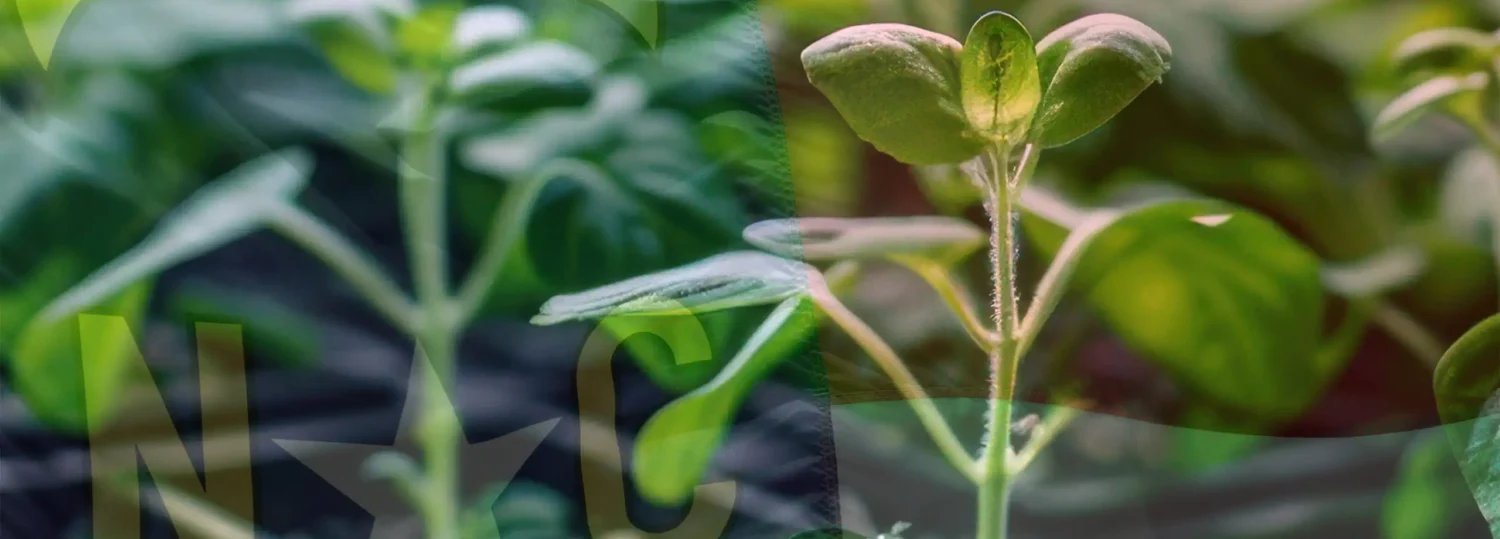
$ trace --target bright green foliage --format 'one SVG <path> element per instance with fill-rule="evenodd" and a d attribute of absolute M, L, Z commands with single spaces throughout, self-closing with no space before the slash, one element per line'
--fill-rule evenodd
<path fill-rule="evenodd" d="M 1120 338 L 1141 356 L 1160 365 L 1188 387 L 1227 406 L 1272 420 L 1292 418 L 1313 401 L 1340 367 L 1317 355 L 1323 318 L 1323 298 L 1318 261 L 1314 254 L 1266 218 L 1221 202 L 1184 200 L 1149 205 L 1121 216 L 1095 238 L 1080 261 L 1073 287 L 1087 293 L 1094 307 Z M 1044 251 L 1056 251 L 1062 234 L 1038 218 L 1024 221 Z"/>
<path fill-rule="evenodd" d="M 961 67 L 962 102 L 970 124 L 989 140 L 1006 145 L 1017 145 L 1024 139 L 1041 98 L 1041 86 L 1033 40 L 1023 25 L 1011 15 L 1003 12 L 992 12 L 978 19 L 971 29 L 964 46 Z"/>
<path fill-rule="evenodd" d="M 424 6 L 414 16 L 401 20 L 395 31 L 395 41 L 397 49 L 416 66 L 427 67 L 440 67 L 449 51 L 453 38 L 454 27 L 462 9 L 461 5 L 449 2 L 440 2 Z"/>
<path fill-rule="evenodd" d="M 138 329 L 146 307 L 151 287 L 149 281 L 138 281 L 111 297 L 86 308 L 90 315 L 71 314 L 58 318 L 35 318 L 21 333 L 16 343 L 13 360 L 14 386 L 23 398 L 32 414 L 49 426 L 74 433 L 82 433 L 109 420 L 129 382 L 130 362 L 141 359 L 135 340 L 128 334 L 119 334 L 105 325 L 82 323 L 83 317 L 95 314 L 123 317 L 129 325 Z"/>
<path fill-rule="evenodd" d="M 632 468 L 636 482 L 643 496 L 657 503 L 675 505 L 686 501 L 710 464 L 711 459 L 749 391 L 791 351 L 802 344 L 812 330 L 810 303 L 802 298 L 792 298 L 782 302 L 745 343 L 724 369 L 711 382 L 661 408 L 643 427 L 637 440 Z"/>
<path fill-rule="evenodd" d="M 1468 489 L 1460 472 L 1451 457 L 1451 452 L 1445 439 L 1440 435 L 1424 435 L 1415 439 L 1403 459 L 1394 484 L 1387 493 L 1382 513 L 1382 535 L 1384 539 L 1443 539 L 1452 536 L 1451 528 L 1457 510 L 1468 504 Z"/>
<path fill-rule="evenodd" d="M 909 164 L 939 164 L 965 161 L 980 153 L 984 141 L 966 121 L 959 95 L 960 89 L 959 61 L 963 47 L 951 37 L 908 26 L 893 24 L 875 24 L 846 28 L 821 39 L 803 51 L 801 58 L 809 79 L 832 103 L 858 135 L 881 151 Z"/>
<path fill-rule="evenodd" d="M 477 58 L 456 68 L 449 79 L 450 88 L 457 98 L 504 107 L 571 106 L 583 103 L 591 93 L 591 84 L 600 68 L 595 60 L 579 49 L 559 42 L 541 41 L 526 44 Z"/>
<path fill-rule="evenodd" d="M 1037 57 L 1044 94 L 1033 127 L 1032 140 L 1044 147 L 1061 146 L 1085 135 L 1109 121 L 1152 84 L 1158 82 L 1171 66 L 1172 50 L 1166 40 L 1151 28 L 1131 18 L 1113 13 L 1086 17 L 1068 24 L 1045 36 L 1037 45 Z"/>
<path fill-rule="evenodd" d="M 399 78 L 399 67 L 394 60 L 391 31 L 373 2 L 338 2 L 326 0 L 297 0 L 288 4 L 290 15 L 307 27 L 310 34 L 333 67 L 349 81 L 366 90 L 378 94 L 388 94 L 394 91 Z"/>

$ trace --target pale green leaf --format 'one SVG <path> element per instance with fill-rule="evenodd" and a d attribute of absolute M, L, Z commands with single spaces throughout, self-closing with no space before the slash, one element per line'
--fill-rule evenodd
<path fill-rule="evenodd" d="M 299 148 L 263 156 L 242 165 L 199 191 L 161 221 L 153 232 L 137 246 L 111 262 L 53 301 L 42 313 L 42 317 L 54 320 L 73 314 L 114 296 L 134 283 L 235 240 L 255 230 L 281 205 L 289 203 L 304 187 L 312 167 L 312 156 Z"/>
<path fill-rule="evenodd" d="M 1398 72 L 1411 73 L 1425 70 L 1471 72 L 1478 69 L 1484 69 L 1500 49 L 1500 41 L 1492 34 L 1466 28 L 1437 28 L 1415 34 L 1403 41 L 1391 58 Z"/>
<path fill-rule="evenodd" d="M 773 304 L 805 293 L 812 268 L 802 263 L 759 252 L 740 251 L 718 255 L 684 266 L 638 277 L 575 294 L 557 296 L 547 301 L 531 322 L 541 325 L 622 315 L 678 315 L 709 312 L 747 306 Z"/>
<path fill-rule="evenodd" d="M 1427 254 L 1423 249 L 1415 245 L 1397 245 L 1358 261 L 1336 264 L 1326 264 L 1322 271 L 1323 282 L 1329 289 L 1349 297 L 1373 297 L 1408 284 L 1421 277 L 1428 265 Z"/>
<path fill-rule="evenodd" d="M 1011 14 L 995 11 L 982 16 L 972 27 L 964 44 L 961 65 L 962 104 L 969 124 L 981 134 L 992 141 L 1016 145 L 1024 140 L 1042 97 L 1041 82 L 1038 70 L 1035 44 L 1026 28 Z"/>
<path fill-rule="evenodd" d="M 949 264 L 968 256 L 986 243 L 987 233 L 970 222 L 955 217 L 918 217 L 778 219 L 759 222 L 746 228 L 743 235 L 750 244 L 783 257 L 816 261 L 879 257 L 894 258 L 913 257 Z"/>
<path fill-rule="evenodd" d="M 1153 29 L 1134 19 L 1118 14 L 1101 14 L 1085 17 L 1061 27 L 1043 38 L 1036 46 L 1043 95 L 1033 127 L 1032 140 L 1044 147 L 1060 146 L 1082 137 L 1108 122 L 1151 85 L 1158 82 L 1170 68 L 1172 49 L 1166 40 Z"/>
<path fill-rule="evenodd" d="M 539 41 L 478 57 L 457 67 L 450 76 L 449 85 L 454 94 L 462 98 L 494 102 L 503 102 L 562 101 L 571 105 L 585 100 L 591 91 L 592 81 L 601 69 L 598 63 L 584 52 L 563 42 Z"/>
<path fill-rule="evenodd" d="M 1373 138 L 1378 141 L 1393 137 L 1428 113 L 1443 110 L 1453 110 L 1453 107 L 1461 105 L 1460 100 L 1478 100 L 1488 83 L 1488 79 L 1484 74 L 1476 73 L 1465 76 L 1442 76 L 1431 79 L 1411 89 L 1399 96 L 1377 115 L 1373 122 L 1372 133 Z"/>
<path fill-rule="evenodd" d="M 460 12 L 453 34 L 453 49 L 460 54 L 468 54 L 486 49 L 509 46 L 520 42 L 531 34 L 532 28 L 530 19 L 520 10 L 507 6 L 476 6 Z"/>
<path fill-rule="evenodd" d="M 964 48 L 951 37 L 909 26 L 896 24 L 874 24 L 844 28 L 819 40 L 802 51 L 801 60 L 810 82 L 825 95 L 859 137 L 903 163 L 922 165 L 962 162 L 978 155 L 984 146 L 983 139 L 969 126 L 960 97 L 960 57 Z"/>

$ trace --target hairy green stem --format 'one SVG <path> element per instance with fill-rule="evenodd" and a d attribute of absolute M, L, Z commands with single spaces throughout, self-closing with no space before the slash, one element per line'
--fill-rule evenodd
<path fill-rule="evenodd" d="M 460 427 L 450 389 L 455 367 L 454 357 L 458 329 L 449 294 L 446 232 L 446 176 L 441 129 L 436 125 L 438 84 L 434 82 L 423 87 L 416 118 L 403 143 L 399 177 L 402 211 L 407 244 L 420 311 L 414 336 L 419 347 L 418 362 L 425 358 L 431 369 L 425 377 L 421 420 L 418 427 L 428 487 L 422 510 L 428 539 L 458 539 L 458 450 Z"/>
<path fill-rule="evenodd" d="M 1010 441 L 1015 381 L 1018 364 L 1017 349 L 1019 324 L 1015 280 L 1015 223 L 1013 204 L 1019 182 L 1009 174 L 1009 148 L 993 148 L 988 156 L 988 212 L 992 223 L 991 255 L 994 272 L 994 309 L 999 337 L 999 344 L 991 353 L 991 378 L 993 384 L 984 451 L 981 462 L 976 539 L 1003 539 L 1006 535 L 1010 484 L 1009 463 L 1012 452 Z"/>

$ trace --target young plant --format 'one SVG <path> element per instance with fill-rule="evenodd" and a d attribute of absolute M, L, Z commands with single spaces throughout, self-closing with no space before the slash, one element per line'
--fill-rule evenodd
<path fill-rule="evenodd" d="M 1393 60 L 1400 74 L 1419 82 L 1387 106 L 1376 118 L 1372 135 L 1378 141 L 1392 137 L 1425 115 L 1443 114 L 1467 127 L 1478 144 L 1460 155 L 1454 162 L 1445 181 L 1443 214 L 1461 235 L 1475 237 L 1489 236 L 1497 270 L 1500 274 L 1500 35 L 1461 28 L 1442 28 L 1415 34 L 1400 45 Z M 1446 436 L 1459 461 L 1464 476 L 1494 534 L 1500 535 L 1500 361 L 1500 316 L 1493 316 L 1479 323 L 1450 347 L 1437 364 L 1434 374 L 1434 393 Z"/>
<path fill-rule="evenodd" d="M 399 156 L 370 154 L 374 159 L 391 158 L 397 170 L 401 218 L 415 293 L 408 294 L 369 256 L 333 227 L 296 203 L 315 166 L 310 152 L 299 149 L 275 151 L 247 163 L 200 190 L 159 223 L 142 242 L 51 302 L 20 334 L 16 347 L 16 383 L 35 408 L 79 407 L 68 416 L 81 426 L 101 429 L 113 407 L 106 392 L 126 382 L 113 375 L 130 351 L 128 342 L 96 343 L 122 356 L 97 358 L 88 375 L 109 378 L 97 394 L 91 381 L 89 395 L 62 395 L 66 403 L 38 401 L 51 394 L 43 387 L 61 365 L 77 365 L 77 355 L 64 348 L 77 343 L 76 315 L 85 311 L 135 312 L 145 307 L 145 283 L 164 270 L 267 227 L 320 258 L 359 292 L 390 324 L 413 339 L 428 367 L 417 428 L 423 463 L 419 465 L 398 454 L 378 454 L 367 466 L 394 483 L 423 519 L 427 538 L 456 539 L 464 533 L 457 455 L 462 431 L 451 400 L 457 339 L 473 320 L 497 281 L 508 254 L 519 239 L 537 195 L 558 170 L 536 170 L 508 191 L 469 275 L 460 284 L 450 281 L 448 234 L 449 176 L 446 166 L 450 117 L 463 108 L 522 110 L 581 104 L 592 93 L 589 80 L 598 68 L 587 54 L 560 43 L 531 40 L 530 18 L 510 7 L 484 6 L 466 9 L 443 2 L 418 7 L 402 0 L 341 2 L 307 0 L 290 3 L 292 14 L 308 28 L 331 62 L 348 80 L 385 101 L 397 112 L 382 126 L 398 134 Z"/>
<path fill-rule="evenodd" d="M 1115 14 L 1087 16 L 1062 27 L 1037 42 L 1016 18 L 994 11 L 976 21 L 963 44 L 945 35 L 899 24 L 863 25 L 838 31 L 809 46 L 801 55 L 809 78 L 861 138 L 900 161 L 912 165 L 958 165 L 983 195 L 991 226 L 987 232 L 963 220 L 938 217 L 863 219 L 808 218 L 765 221 L 745 229 L 745 240 L 763 250 L 723 254 L 693 264 L 550 300 L 534 320 L 538 325 L 585 319 L 625 320 L 640 317 L 697 314 L 755 305 L 778 306 L 716 378 L 658 411 L 640 433 L 633 469 L 641 492 L 652 501 L 675 504 L 687 500 L 749 387 L 814 330 L 815 320 L 828 319 L 854 339 L 897 385 L 947 460 L 978 487 L 976 538 L 1005 538 L 1010 485 L 1074 415 L 1064 410 L 1044 420 L 1019 450 L 1011 441 L 1017 370 L 1096 236 L 1121 227 L 1126 245 L 1138 231 L 1177 227 L 1217 228 L 1231 215 L 1204 215 L 1204 206 L 1179 204 L 1124 212 L 1102 212 L 1076 216 L 1025 313 L 1021 312 L 1016 285 L 1017 213 L 1023 192 L 1043 150 L 1071 142 L 1102 126 L 1168 71 L 1172 49 L 1160 35 L 1139 21 Z M 895 350 L 838 298 L 862 260 L 882 259 L 906 266 L 929 283 L 953 311 L 975 343 L 989 355 L 990 410 L 983 448 L 977 457 L 964 447 Z M 980 314 L 955 280 L 950 267 L 988 244 L 994 285 L 988 314 Z"/>

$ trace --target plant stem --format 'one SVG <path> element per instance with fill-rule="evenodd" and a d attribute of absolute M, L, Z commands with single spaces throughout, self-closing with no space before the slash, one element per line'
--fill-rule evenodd
<path fill-rule="evenodd" d="M 825 314 L 863 348 L 894 383 L 912 408 L 918 419 L 937 445 L 943 456 L 968 479 L 975 480 L 975 462 L 959 441 L 942 415 L 893 349 L 871 328 L 840 301 L 826 284 L 814 286 L 811 292 L 812 299 Z"/>
<path fill-rule="evenodd" d="M 1033 433 L 1021 451 L 1019 451 L 1015 460 L 1010 464 L 1008 473 L 1013 477 L 1018 475 L 1026 469 L 1040 453 L 1044 449 L 1051 443 L 1062 430 L 1078 416 L 1080 412 L 1076 409 L 1067 405 L 1063 405 L 1054 408 L 1040 424 L 1033 428 Z"/>
<path fill-rule="evenodd" d="M 420 311 L 414 336 L 420 349 L 418 360 L 425 357 L 431 369 L 425 379 L 421 422 L 418 426 L 429 490 L 422 510 L 428 539 L 458 539 L 457 451 L 460 429 L 455 406 L 448 390 L 452 386 L 457 330 L 448 291 L 446 226 L 446 174 L 441 130 L 436 124 L 438 82 L 428 82 L 421 90 L 419 110 L 403 144 L 399 178 L 403 221 Z"/>
<path fill-rule="evenodd" d="M 269 225 L 272 229 L 296 243 L 319 258 L 341 275 L 358 291 L 385 317 L 398 328 L 407 332 L 414 332 L 416 308 L 406 294 L 381 271 L 378 266 L 340 234 L 315 216 L 296 206 L 280 205 L 272 210 Z"/>
<path fill-rule="evenodd" d="M 509 253 L 525 232 L 526 222 L 537 199 L 547 184 L 556 176 L 548 174 L 535 177 L 512 187 L 494 216 L 481 253 L 457 294 L 456 317 L 461 323 L 470 320 L 483 305 L 504 268 Z"/>
<path fill-rule="evenodd" d="M 996 332 L 988 328 L 977 315 L 967 293 L 958 286 L 948 268 L 925 259 L 904 259 L 898 261 L 929 284 L 955 315 L 970 337 L 985 351 L 992 351 L 998 340 Z"/>
<path fill-rule="evenodd" d="M 1460 119 L 1469 127 L 1498 166 L 1500 166 L 1500 135 L 1492 125 L 1480 118 L 1467 116 Z M 1489 216 L 1491 229 L 1492 253 L 1497 278 L 1500 278 L 1500 200 L 1490 200 L 1493 205 Z M 1500 196 L 1500 179 L 1496 179 L 1496 184 L 1490 186 L 1496 196 Z M 1496 80 L 1492 76 L 1492 84 Z"/>
<path fill-rule="evenodd" d="M 1013 200 L 1018 183 L 1008 174 L 1009 148 L 999 147 L 991 150 L 988 156 L 989 215 L 992 223 L 991 252 L 995 278 L 994 306 L 1000 343 L 991 353 L 992 400 L 987 427 L 987 438 L 981 462 L 976 539 L 1002 539 L 1006 536 L 1010 480 L 1008 465 L 1012 452 L 1010 445 L 1012 406 L 1018 361 L 1016 355 L 1019 324 L 1015 285 L 1015 225 Z"/>
<path fill-rule="evenodd" d="M 1385 301 L 1376 300 L 1373 304 L 1372 320 L 1427 365 L 1431 367 L 1435 367 L 1447 348 L 1426 328 L 1408 314 Z"/>

